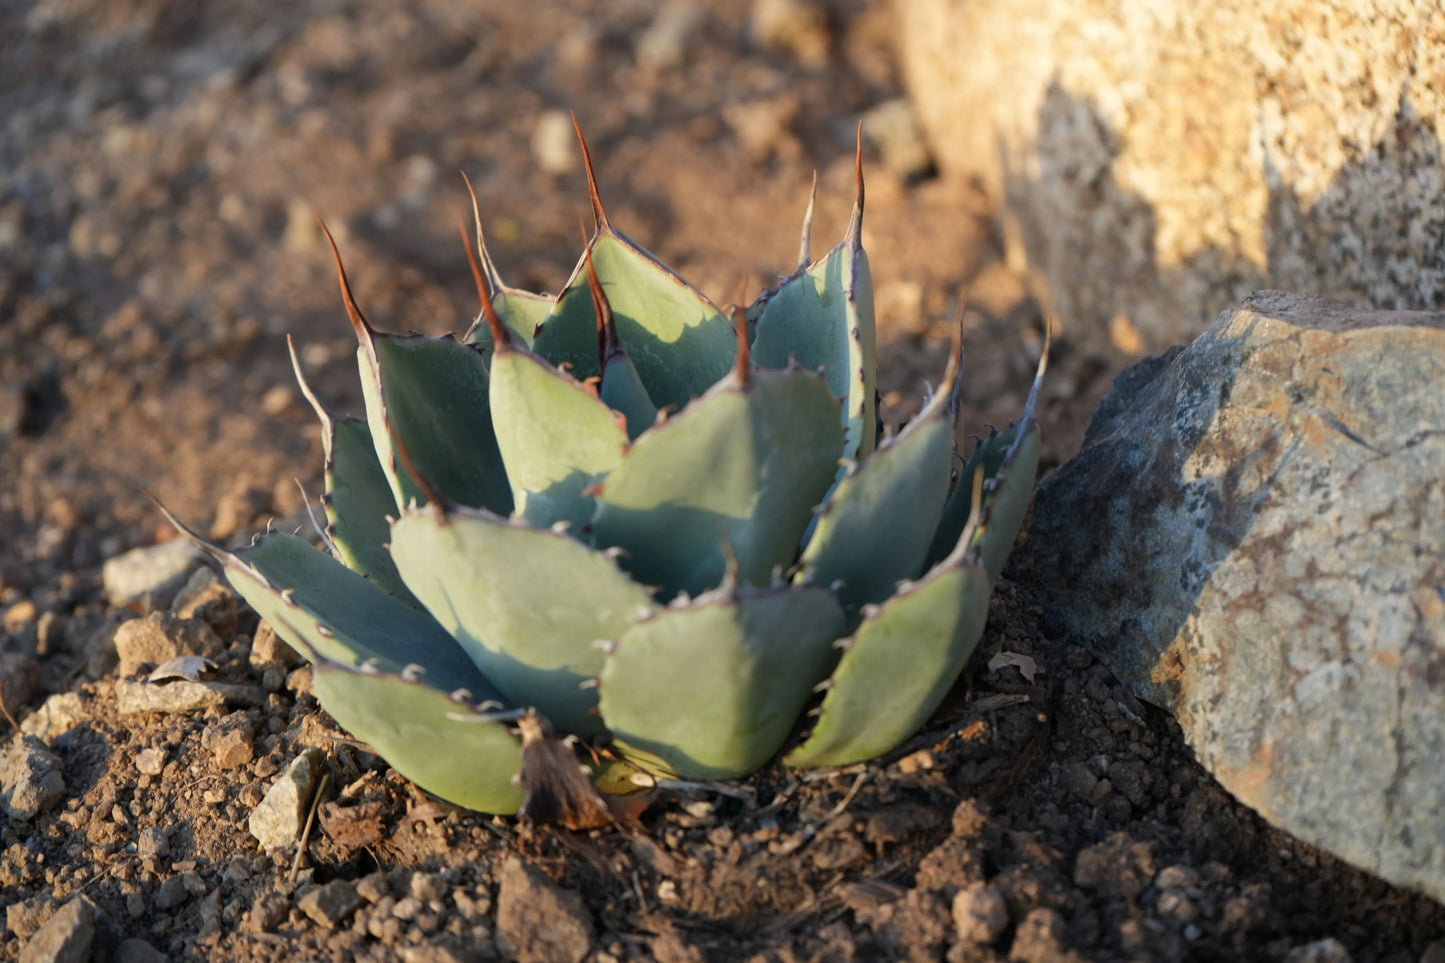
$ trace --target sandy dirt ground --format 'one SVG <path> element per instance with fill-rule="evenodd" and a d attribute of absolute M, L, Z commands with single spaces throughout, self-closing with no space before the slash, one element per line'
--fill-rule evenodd
<path fill-rule="evenodd" d="M 253 703 L 178 715 L 118 713 L 114 628 L 137 611 L 112 607 L 102 593 L 101 563 L 124 550 L 170 537 L 141 486 L 220 540 L 239 539 L 302 508 L 296 483 L 318 492 L 322 451 L 314 417 L 291 380 L 284 336 L 292 333 L 317 390 L 338 409 L 360 411 L 352 340 L 313 211 L 337 234 L 360 303 L 379 327 L 435 333 L 466 328 L 476 307 L 454 216 L 469 213 L 459 170 L 475 182 L 494 254 L 511 284 L 555 292 L 575 264 L 588 195 L 566 113 L 574 110 L 588 135 L 611 219 L 721 303 L 792 270 L 811 173 L 820 176 L 815 250 L 840 238 L 851 206 L 854 129 L 864 120 L 868 202 L 864 237 L 877 287 L 883 390 L 892 418 L 905 417 L 941 372 L 956 300 L 968 291 L 965 424 L 1005 424 L 1019 409 L 1041 346 L 1044 318 L 1001 258 L 990 207 L 968 186 L 935 179 L 886 120 L 901 94 L 887 5 L 827 3 L 388 3 L 317 0 L 206 5 L 142 0 L 6 2 L 0 2 L 0 662 L 9 712 L 23 720 L 53 693 L 77 692 L 83 718 L 50 746 L 63 763 L 64 801 L 28 820 L 0 816 L 0 957 L 14 958 L 59 905 L 82 894 L 98 908 L 94 959 L 145 959 L 146 946 L 171 959 L 461 959 L 860 960 L 1236 959 L 1338 961 L 1445 959 L 1445 909 L 1430 900 L 1395 890 L 1271 829 L 1201 771 L 1167 716 L 1132 699 L 1089 654 L 1041 632 L 1027 585 L 1000 582 L 982 647 L 935 721 L 899 752 L 872 765 L 806 777 L 770 768 L 728 794 L 661 798 L 631 832 L 518 834 L 515 823 L 457 810 L 427 798 L 333 726 L 299 677 L 267 674 L 249 659 L 260 628 L 246 607 L 213 611 L 219 678 L 260 690 Z M 332 775 L 304 853 L 260 850 L 246 824 L 265 787 L 304 744 L 324 749 Z M 1127 358 L 1072 351 L 1066 318 L 1041 408 L 1048 470 L 1076 449 L 1091 411 Z M 338 881 L 336 905 L 306 895 Z M 989 670 L 1000 651 L 1023 657 Z M 545 950 L 548 932 L 572 942 Z"/>

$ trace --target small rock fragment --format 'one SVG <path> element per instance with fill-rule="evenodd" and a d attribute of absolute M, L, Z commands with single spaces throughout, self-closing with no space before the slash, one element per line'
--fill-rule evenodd
<path fill-rule="evenodd" d="M 230 637 L 236 630 L 238 619 L 238 602 L 234 592 L 210 567 L 202 567 L 195 570 L 177 595 L 170 608 L 171 614 L 180 619 L 198 619 L 205 622 L 221 637 Z"/>
<path fill-rule="evenodd" d="M 1006 900 L 1002 893 L 994 886 L 986 884 L 975 884 L 959 891 L 955 896 L 952 911 L 957 940 L 964 944 L 987 945 L 996 941 L 1008 926 L 1009 918 Z"/>
<path fill-rule="evenodd" d="M 151 712 L 170 713 L 187 713 L 215 706 L 229 705 L 251 707 L 264 705 L 266 694 L 263 688 L 256 686 L 211 682 L 193 682 L 181 680 L 159 684 L 144 682 L 121 681 L 116 684 L 117 711 L 123 715 Z"/>
<path fill-rule="evenodd" d="M 124 940 L 118 945 L 112 963 L 167 963 L 168 959 L 166 955 L 151 944 L 143 940 L 134 938 L 129 938 Z"/>
<path fill-rule="evenodd" d="M 6 907 L 6 924 L 8 931 L 23 940 L 27 940 L 40 930 L 55 912 L 55 902 L 48 896 L 38 896 L 14 903 Z"/>
<path fill-rule="evenodd" d="M 268 622 L 262 621 L 259 625 L 252 644 L 249 659 L 251 666 L 263 666 L 278 665 L 288 670 L 304 663 L 305 659 L 276 634 L 274 630 Z"/>
<path fill-rule="evenodd" d="M 1338 940 L 1331 936 L 1317 941 L 1292 948 L 1285 957 L 1285 963 L 1351 963 L 1352 957 L 1346 947 Z"/>
<path fill-rule="evenodd" d="M 881 154 L 884 166 L 896 176 L 904 180 L 924 177 L 934 168 L 934 162 L 911 100 L 903 97 L 881 102 L 868 110 L 862 119 L 866 138 L 877 147 Z"/>
<path fill-rule="evenodd" d="M 29 599 L 22 599 L 8 607 L 0 617 L 0 625 L 5 631 L 13 633 L 23 626 L 35 621 L 38 616 L 38 609 L 35 603 Z"/>
<path fill-rule="evenodd" d="M 185 575 L 200 561 L 200 551 L 187 541 L 179 538 L 153 546 L 137 548 L 107 560 L 103 565 L 102 576 L 106 596 L 114 606 L 123 606 L 147 594 L 158 595 L 172 584 L 179 588 Z"/>
<path fill-rule="evenodd" d="M 27 941 L 19 956 L 20 963 L 86 963 L 90 960 L 95 933 L 94 906 L 87 898 L 79 897 L 64 904 L 39 931 Z"/>
<path fill-rule="evenodd" d="M 521 963 L 579 963 L 590 951 L 594 935 L 594 922 L 579 894 L 556 886 L 541 871 L 522 862 L 519 858 L 509 857 L 503 865 L 500 880 L 496 928 L 497 943 L 504 955 L 514 957 Z"/>
<path fill-rule="evenodd" d="M 236 712 L 228 715 L 206 729 L 202 736 L 202 746 L 213 754 L 221 768 L 228 769 L 238 768 L 247 764 L 254 758 L 254 727 L 251 719 L 244 712 Z"/>
<path fill-rule="evenodd" d="M 34 712 L 21 722 L 21 731 L 27 735 L 49 742 L 68 731 L 84 719 L 83 702 L 77 693 L 60 693 L 51 696 Z M 9 705 L 9 694 L 7 690 L 5 704 Z"/>
<path fill-rule="evenodd" d="M 32 736 L 24 736 L 12 744 L 0 759 L 0 801 L 12 819 L 27 820 L 59 803 L 66 794 L 62 760 Z"/>
<path fill-rule="evenodd" d="M 159 775 L 163 770 L 166 763 L 166 753 L 162 750 L 154 747 L 150 747 L 140 751 L 135 757 L 134 762 L 138 771 L 147 775 Z"/>
<path fill-rule="evenodd" d="M 295 843 L 307 814 L 307 808 L 324 764 L 324 754 L 318 749 L 309 746 L 296 757 L 271 787 L 251 815 L 248 825 L 251 833 L 268 850 L 289 846 Z"/>
<path fill-rule="evenodd" d="M 542 113 L 538 118 L 533 133 L 531 147 L 534 159 L 541 170 L 553 174 L 566 174 L 577 167 L 579 154 L 575 139 L 574 127 L 568 114 L 559 110 L 550 110 Z"/>
<path fill-rule="evenodd" d="M 816 67 L 826 65 L 833 42 L 825 6 L 818 0 L 755 0 L 750 19 L 750 32 L 753 42 L 763 49 L 792 54 L 803 66 Z"/>
<path fill-rule="evenodd" d="M 1150 846 L 1146 843 L 1135 840 L 1126 833 L 1117 831 L 1106 839 L 1083 850 L 1077 855 L 1073 877 L 1074 884 L 1086 889 L 1096 889 L 1108 895 L 1127 898 L 1136 898 L 1148 888 L 1155 875 L 1155 864 Z"/>
<path fill-rule="evenodd" d="M 156 892 L 153 903 L 162 910 L 170 910 L 186 902 L 190 895 L 182 875 L 170 876 L 162 881 Z"/>
<path fill-rule="evenodd" d="M 345 880 L 336 880 L 330 883 L 310 889 L 300 897 L 297 903 L 298 908 L 316 923 L 331 928 L 341 925 L 363 901 L 354 884 Z"/>
<path fill-rule="evenodd" d="M 0 693 L 7 708 L 12 714 L 18 714 L 20 709 L 34 698 L 40 686 L 41 674 L 39 663 L 28 655 L 15 652 L 6 652 L 0 655 Z"/>
<path fill-rule="evenodd" d="M 675 1 L 664 4 L 651 24 L 638 38 L 635 49 L 637 63 L 644 68 L 660 70 L 678 67 L 684 64 L 703 24 L 703 14 L 693 3 Z"/>
<path fill-rule="evenodd" d="M 142 619 L 132 620 L 121 625 L 115 632 L 115 645 L 120 661 L 119 671 L 122 676 L 133 676 L 144 664 L 159 665 L 183 655 L 195 655 L 216 658 L 224 649 L 219 638 L 209 625 L 197 619 L 179 619 L 167 613 L 156 612 Z"/>
<path fill-rule="evenodd" d="M 161 827 L 148 827 L 139 833 L 136 843 L 136 851 L 138 855 L 145 856 L 162 857 L 168 853 L 168 836 L 166 830 Z"/>

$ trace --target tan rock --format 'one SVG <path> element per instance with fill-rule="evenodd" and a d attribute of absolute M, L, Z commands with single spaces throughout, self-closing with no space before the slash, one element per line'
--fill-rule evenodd
<path fill-rule="evenodd" d="M 1070 0 L 899 0 L 900 34 L 907 82 L 942 170 L 979 177 L 1004 205 L 1011 258 L 1040 281 L 1070 336 L 1105 347 L 1111 331 L 1142 335 L 1142 350 L 1157 350 L 1200 333 L 1215 313 L 1260 287 L 1326 292 L 1379 308 L 1445 307 L 1445 178 L 1440 145 L 1445 125 L 1445 6 L 1413 0 L 1368 0 L 1352 4 L 1321 4 L 1310 0 L 1225 4 L 1187 2 L 1078 4 Z"/>

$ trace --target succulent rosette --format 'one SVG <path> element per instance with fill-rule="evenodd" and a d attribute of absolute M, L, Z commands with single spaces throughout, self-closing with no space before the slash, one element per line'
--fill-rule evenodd
<path fill-rule="evenodd" d="M 503 284 L 477 227 L 478 253 L 468 246 L 483 311 L 464 336 L 395 335 L 374 329 L 356 305 L 337 257 L 345 304 L 357 336 L 365 419 L 335 416 L 296 373 L 322 424 L 325 455 L 324 532 L 320 548 L 298 535 L 272 534 L 235 553 L 207 545 L 236 589 L 280 635 L 313 661 L 315 696 L 334 719 L 421 787 L 460 806 L 505 815 L 524 807 L 522 714 L 597 745 L 642 772 L 694 781 L 741 777 L 779 757 L 787 767 L 840 766 L 890 752 L 927 722 L 956 679 L 983 631 L 991 586 L 1013 546 L 1035 479 L 1040 448 L 1033 413 L 1039 378 L 1017 423 L 962 458 L 956 449 L 957 349 L 938 389 L 906 427 L 885 436 L 877 411 L 873 288 L 861 239 L 864 199 L 860 156 L 857 195 L 846 237 L 819 260 L 809 258 L 810 200 L 798 270 L 731 317 L 608 222 L 587 157 L 595 230 L 564 291 L 550 298 Z"/>

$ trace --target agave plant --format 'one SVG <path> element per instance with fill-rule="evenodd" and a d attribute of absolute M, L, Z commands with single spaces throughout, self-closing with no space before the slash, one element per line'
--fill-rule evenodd
<path fill-rule="evenodd" d="M 356 334 L 366 419 L 337 417 L 313 395 L 292 352 L 298 380 L 321 420 L 326 458 L 323 549 L 296 535 L 272 534 L 234 554 L 206 544 L 240 594 L 314 665 L 315 696 L 336 720 L 425 790 L 467 808 L 508 815 L 524 805 L 523 752 L 547 727 L 582 738 L 645 772 L 678 779 L 730 779 L 756 770 L 780 754 L 786 766 L 846 765 L 891 751 L 921 727 L 949 690 L 982 634 L 990 590 L 1014 542 L 1036 475 L 1040 436 L 1032 415 L 1044 363 L 1017 425 L 980 442 L 966 461 L 956 454 L 957 348 L 938 390 L 905 428 L 886 436 L 876 412 L 874 308 L 868 262 L 861 245 L 864 196 L 860 152 L 855 205 L 844 240 L 819 260 L 809 258 L 810 199 L 797 271 L 729 319 L 719 308 L 609 223 L 583 141 L 595 230 L 565 290 L 549 298 L 503 284 L 477 224 L 477 252 L 463 230 L 483 310 L 462 338 L 387 334 L 372 328 L 357 307 L 333 241 L 343 298 Z"/>

